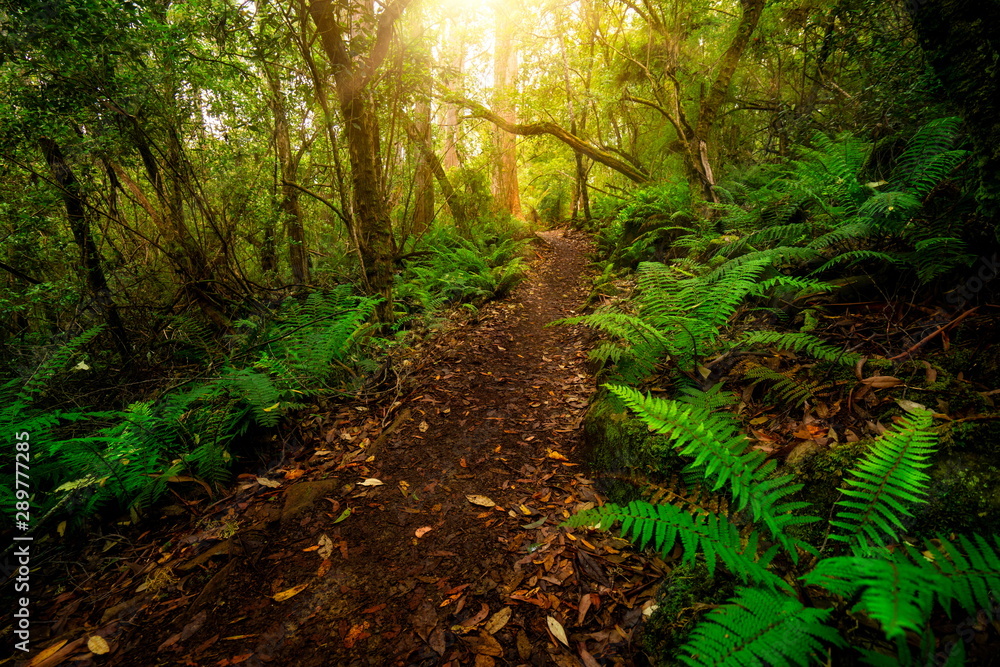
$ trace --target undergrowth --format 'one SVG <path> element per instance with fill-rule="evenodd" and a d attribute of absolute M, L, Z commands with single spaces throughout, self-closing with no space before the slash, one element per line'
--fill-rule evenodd
<path fill-rule="evenodd" d="M 959 139 L 957 118 L 931 122 L 912 137 L 885 181 L 870 182 L 864 177 L 873 146 L 847 134 L 833 139 L 819 133 L 795 160 L 758 169 L 749 184 L 732 181 L 721 187 L 716 221 L 692 219 L 669 188 L 644 190 L 603 233 L 606 283 L 620 266 L 635 267 L 633 292 L 591 313 L 555 323 L 589 325 L 604 335 L 590 356 L 600 367 L 610 392 L 661 437 L 648 447 L 652 465 L 680 453 L 688 462 L 681 477 L 700 492 L 649 493 L 625 506 L 609 504 L 576 514 L 565 525 L 607 529 L 615 524 L 640 547 L 650 546 L 666 556 L 681 546 L 683 565 L 705 564 L 710 577 L 721 565 L 739 584 L 733 597 L 699 622 L 677 659 L 691 665 L 824 664 L 859 658 L 871 664 L 963 664 L 964 642 L 936 643 L 930 621 L 935 610 L 950 614 L 956 605 L 971 615 L 991 607 L 1000 578 L 1000 537 L 935 535 L 921 546 L 907 542 L 905 530 L 915 505 L 926 501 L 929 482 L 927 473 L 938 439 L 931 412 L 911 401 L 903 405 L 910 412 L 882 434 L 848 470 L 829 518 L 822 519 L 804 496 L 794 474 L 782 471 L 766 447 L 753 446 L 731 407 L 757 393 L 776 406 L 815 406 L 818 396 L 861 372 L 862 353 L 823 336 L 817 325 L 815 304 L 835 297 L 848 271 L 870 275 L 886 283 L 931 286 L 971 263 L 968 234 L 958 216 L 936 214 L 928 204 L 962 165 L 967 152 L 954 148 Z M 852 648 L 852 614 L 868 616 L 882 632 L 882 642 Z M 672 387 L 674 398 L 652 397 L 633 386 Z M 739 395 L 721 389 L 728 378 L 746 383 Z M 886 359 L 868 359 L 871 368 L 892 365 Z M 651 242 L 669 236 L 673 242 L 665 249 Z M 705 491 L 719 498 L 706 503 Z"/>
<path fill-rule="evenodd" d="M 31 445 L 20 457 L 30 471 L 31 489 L 16 486 L 13 447 L 0 453 L 5 475 L 0 480 L 0 497 L 8 523 L 16 510 L 30 512 L 34 529 L 57 520 L 80 525 L 110 508 L 128 510 L 135 519 L 165 494 L 172 483 L 197 482 L 211 490 L 226 481 L 241 438 L 249 429 L 275 427 L 288 411 L 308 406 L 317 396 L 354 396 L 383 365 L 388 348 L 399 343 L 381 336 L 406 329 L 419 319 L 431 318 L 445 305 L 464 304 L 474 307 L 489 299 L 503 297 L 525 277 L 524 240 L 515 240 L 512 228 L 495 225 L 472 240 L 461 238 L 453 228 L 436 227 L 421 240 L 398 280 L 395 309 L 398 320 L 388 329 L 371 321 L 379 299 L 356 296 L 349 285 L 284 299 L 279 305 L 232 323 L 233 334 L 221 338 L 213 328 L 184 315 L 165 316 L 159 349 L 171 351 L 187 376 L 175 377 L 153 395 L 114 410 L 68 407 L 61 385 L 91 371 L 88 349 L 103 329 L 95 326 L 56 348 L 30 370 L 0 385 L 0 438 L 13 444 L 20 438 Z"/>

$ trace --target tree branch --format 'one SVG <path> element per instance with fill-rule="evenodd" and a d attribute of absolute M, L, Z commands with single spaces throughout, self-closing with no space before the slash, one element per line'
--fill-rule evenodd
<path fill-rule="evenodd" d="M 617 158 L 587 141 L 550 122 L 541 122 L 526 124 L 511 123 L 477 102 L 456 96 L 449 91 L 445 91 L 444 100 L 468 109 L 474 117 L 487 120 L 506 132 L 521 136 L 536 136 L 547 134 L 566 144 L 576 151 L 622 174 L 634 182 L 640 184 L 647 184 L 650 180 L 649 174 Z"/>

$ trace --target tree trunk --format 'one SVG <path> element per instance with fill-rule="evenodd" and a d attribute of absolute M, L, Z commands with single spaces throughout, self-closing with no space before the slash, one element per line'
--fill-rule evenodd
<path fill-rule="evenodd" d="M 434 188 L 434 170 L 425 151 L 421 150 L 417 164 L 415 178 L 416 193 L 415 198 L 413 232 L 419 235 L 424 233 L 433 221 L 435 205 Z M 431 143 L 431 108 L 429 100 L 422 97 L 417 103 L 415 111 L 416 119 L 414 123 L 407 127 L 408 133 L 411 129 L 416 133 L 418 145 L 422 146 Z"/>
<path fill-rule="evenodd" d="M 759 21 L 766 0 L 741 0 L 742 14 L 735 36 L 722 57 L 717 75 L 707 95 L 702 99 L 693 138 L 689 141 L 686 150 L 690 178 L 701 186 L 701 190 L 708 201 L 718 202 L 718 198 L 714 190 L 715 181 L 710 164 L 709 155 L 713 132 L 720 110 L 728 95 L 732 79 Z"/>
<path fill-rule="evenodd" d="M 408 124 L 406 128 L 410 138 L 418 147 L 422 154 L 423 159 L 429 166 L 441 189 L 443 196 L 451 214 L 455 225 L 463 235 L 468 233 L 467 214 L 446 172 L 442 163 L 434 152 L 428 137 L 423 136 L 413 124 Z"/>
<path fill-rule="evenodd" d="M 499 4 L 496 10 L 496 29 L 495 36 L 496 48 L 494 56 L 494 89 L 497 93 L 495 105 L 496 113 L 509 124 L 516 124 L 516 106 L 513 99 L 517 84 L 518 56 L 517 48 L 513 40 L 514 24 L 510 12 L 515 11 L 514 6 Z M 517 169 L 517 149 L 515 135 L 497 129 L 494 134 L 495 147 L 497 158 L 493 174 L 493 193 L 497 209 L 516 217 L 521 216 L 521 209 Z"/>
<path fill-rule="evenodd" d="M 384 175 L 380 167 L 377 149 L 379 138 L 378 119 L 371 105 L 369 87 L 375 74 L 386 58 L 393 35 L 393 26 L 411 0 L 398 0 L 387 5 L 378 16 L 373 43 L 365 57 L 352 54 L 334 13 L 332 0 L 308 0 L 308 12 L 316 26 L 325 53 L 334 71 L 335 86 L 343 120 L 352 170 L 351 179 L 353 187 L 353 211 L 359 249 L 365 281 L 370 291 L 383 299 L 376 314 L 382 322 L 391 322 L 393 312 L 392 294 L 394 243 L 388 206 L 385 196 Z"/>
<path fill-rule="evenodd" d="M 461 167 L 461 161 L 458 150 L 458 129 L 459 121 L 458 112 L 459 108 L 455 103 L 445 102 L 444 107 L 445 146 L 442 158 L 442 166 L 449 170 Z M 450 73 L 445 79 L 445 86 L 453 93 L 458 94 L 455 81 L 460 79 L 464 64 L 464 52 L 465 46 L 463 41 L 459 40 L 457 44 L 452 44 L 456 51 L 455 58 L 452 64 L 454 79 Z"/>
<path fill-rule="evenodd" d="M 81 254 L 81 262 L 89 289 L 103 311 L 107 324 L 119 350 L 123 357 L 129 356 L 129 343 L 120 316 L 108 285 L 97 246 L 91 231 L 90 221 L 77 179 L 56 142 L 48 137 L 41 137 L 39 144 L 55 182 L 60 187 L 70 229 Z"/>
<path fill-rule="evenodd" d="M 292 152 L 289 125 L 280 81 L 270 68 L 264 67 L 271 91 L 271 97 L 269 101 L 274 119 L 274 138 L 277 157 L 281 173 L 281 198 L 278 207 L 283 216 L 289 245 L 289 259 L 294 282 L 301 285 L 309 283 L 309 271 L 304 227 L 299 202 L 299 191 L 289 184 L 297 181 L 298 161 Z"/>

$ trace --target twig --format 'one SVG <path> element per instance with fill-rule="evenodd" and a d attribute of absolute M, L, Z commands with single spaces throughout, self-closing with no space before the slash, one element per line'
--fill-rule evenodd
<path fill-rule="evenodd" d="M 922 339 L 904 352 L 889 359 L 891 361 L 898 361 L 910 355 L 928 342 L 948 329 L 956 325 L 966 318 L 974 313 L 978 310 L 978 306 L 970 309 L 950 322 L 940 327 L 932 333 Z"/>

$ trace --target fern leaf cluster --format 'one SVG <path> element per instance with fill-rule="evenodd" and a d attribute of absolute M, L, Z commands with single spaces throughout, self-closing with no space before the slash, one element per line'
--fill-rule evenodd
<path fill-rule="evenodd" d="M 930 464 L 929 459 L 936 443 L 936 436 L 932 429 L 932 413 L 922 410 L 907 416 L 897 428 L 887 431 L 874 442 L 871 449 L 851 473 L 847 487 L 839 489 L 847 498 L 836 503 L 839 510 L 831 524 L 845 532 L 831 537 L 860 546 L 882 543 L 883 536 L 893 539 L 898 538 L 898 531 L 904 528 L 900 516 L 912 516 L 908 508 L 909 504 L 922 502 L 929 478 L 925 470 Z"/>
<path fill-rule="evenodd" d="M 821 586 L 848 599 L 858 599 L 853 611 L 863 611 L 878 621 L 889 639 L 903 637 L 907 631 L 920 632 L 924 630 L 936 601 L 947 611 L 954 600 L 968 613 L 973 614 L 980 609 L 990 609 L 997 602 L 990 596 L 1000 585 L 1000 536 L 993 536 L 991 540 L 975 535 L 971 537 L 959 536 L 957 545 L 942 537 L 926 543 L 924 554 L 909 545 L 889 557 L 875 556 L 844 556 L 824 559 L 803 579 L 807 583 Z"/>
<path fill-rule="evenodd" d="M 608 531 L 616 522 L 621 524 L 621 531 L 641 548 L 649 546 L 663 554 L 669 554 L 678 543 L 684 548 L 684 562 L 693 562 L 699 552 L 704 556 L 709 572 L 713 573 L 717 560 L 745 582 L 752 582 L 772 589 L 787 588 L 787 584 L 768 570 L 767 566 L 774 554 L 773 548 L 762 554 L 758 553 L 759 536 L 753 531 L 744 543 L 736 525 L 724 518 L 711 514 L 694 514 L 669 504 L 654 505 L 644 501 L 634 501 L 625 506 L 608 504 L 578 513 L 565 522 L 566 527 L 591 527 Z"/>
<path fill-rule="evenodd" d="M 817 521 L 816 517 L 794 514 L 807 505 L 799 501 L 789 501 L 788 497 L 800 489 L 802 484 L 791 484 L 792 475 L 771 476 L 777 464 L 773 461 L 765 462 L 763 452 L 749 449 L 746 437 L 740 432 L 734 419 L 727 413 L 715 413 L 673 401 L 647 396 L 629 387 L 609 386 L 609 390 L 617 396 L 654 431 L 669 438 L 674 449 L 683 456 L 692 457 L 690 468 L 699 470 L 714 492 L 728 484 L 736 510 L 750 509 L 754 519 L 767 527 L 772 537 L 788 547 L 794 556 L 798 544 L 787 532 L 790 526 Z"/>
<path fill-rule="evenodd" d="M 752 387 L 764 382 L 770 386 L 769 391 L 774 398 L 782 403 L 797 406 L 802 405 L 805 401 L 814 399 L 815 392 L 818 388 L 818 383 L 809 381 L 800 381 L 788 374 L 773 370 L 765 366 L 755 364 L 748 367 L 743 373 L 744 377 L 748 378 L 753 381 Z"/>
<path fill-rule="evenodd" d="M 831 345 L 808 333 L 792 332 L 753 331 L 745 333 L 736 344 L 742 347 L 753 347 L 757 346 L 774 347 L 801 353 L 805 353 L 816 359 L 849 367 L 853 367 L 861 357 L 857 353 L 846 352 L 841 348 Z"/>
<path fill-rule="evenodd" d="M 680 657 L 684 663 L 693 667 L 715 667 L 721 665 L 808 665 L 816 663 L 825 645 L 840 646 L 844 643 L 834 628 L 826 625 L 831 610 L 808 608 L 792 597 L 769 590 L 742 588 L 730 602 L 714 610 L 695 629 L 688 644 L 683 648 L 688 654 Z"/>

